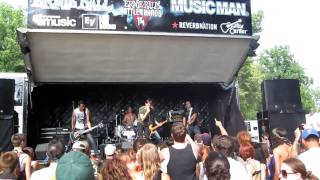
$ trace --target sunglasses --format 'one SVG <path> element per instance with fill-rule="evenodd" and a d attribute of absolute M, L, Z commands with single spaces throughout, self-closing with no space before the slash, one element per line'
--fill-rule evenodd
<path fill-rule="evenodd" d="M 295 172 L 288 172 L 285 170 L 280 170 L 280 173 L 283 178 L 287 178 L 288 174 L 295 174 Z"/>

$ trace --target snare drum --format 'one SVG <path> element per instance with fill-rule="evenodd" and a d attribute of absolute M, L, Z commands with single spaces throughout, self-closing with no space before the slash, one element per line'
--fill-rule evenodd
<path fill-rule="evenodd" d="M 124 127 L 122 125 L 118 125 L 115 129 L 114 132 L 114 136 L 117 137 L 121 138 L 122 134 L 124 130 Z"/>

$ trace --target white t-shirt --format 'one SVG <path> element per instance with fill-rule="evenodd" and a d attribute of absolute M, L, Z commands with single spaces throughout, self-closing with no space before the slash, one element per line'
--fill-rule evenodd
<path fill-rule="evenodd" d="M 56 180 L 56 176 L 55 175 L 57 164 L 55 163 L 51 163 L 49 167 L 38 170 L 32 173 L 31 178 L 30 180 Z"/>
<path fill-rule="evenodd" d="M 230 180 L 238 180 L 239 178 L 243 180 L 250 180 L 250 178 L 247 171 L 245 167 L 242 163 L 235 160 L 230 157 L 227 157 L 228 160 L 230 165 L 230 172 L 231 176 Z"/>
<path fill-rule="evenodd" d="M 316 176 L 320 179 L 320 147 L 313 147 L 304 152 L 305 153 L 300 154 L 298 158 L 305 164 L 307 171 L 310 171 Z"/>
<path fill-rule="evenodd" d="M 75 128 L 78 129 L 85 129 L 85 124 L 86 120 L 85 116 L 84 111 L 80 111 L 79 108 L 75 108 L 77 109 L 74 109 L 74 112 L 76 121 Z M 86 112 L 86 116 L 90 115 L 89 114 L 89 110 L 86 108 L 85 107 Z"/>

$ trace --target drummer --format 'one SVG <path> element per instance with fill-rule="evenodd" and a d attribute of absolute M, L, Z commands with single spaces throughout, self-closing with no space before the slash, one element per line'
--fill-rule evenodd
<path fill-rule="evenodd" d="M 137 116 L 134 112 L 132 107 L 130 106 L 129 106 L 126 112 L 122 121 L 122 124 L 125 126 L 133 126 L 135 121 L 137 120 Z"/>

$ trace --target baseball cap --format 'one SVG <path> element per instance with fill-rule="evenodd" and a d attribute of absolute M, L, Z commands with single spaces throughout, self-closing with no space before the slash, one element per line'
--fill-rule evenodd
<path fill-rule="evenodd" d="M 302 133 L 302 138 L 305 139 L 309 137 L 310 135 L 314 135 L 319 138 L 319 134 L 317 130 L 313 128 L 307 128 L 309 129 L 304 129 Z"/>
<path fill-rule="evenodd" d="M 83 149 L 83 150 L 87 149 L 87 147 L 86 143 L 85 143 L 82 141 L 78 141 L 74 143 L 72 147 L 72 149 Z"/>
<path fill-rule="evenodd" d="M 107 144 L 104 149 L 106 155 L 109 156 L 113 155 L 114 154 L 116 150 L 116 146 L 112 144 Z"/>
<path fill-rule="evenodd" d="M 62 156 L 58 162 L 58 163 L 56 171 L 56 178 L 60 180 L 89 180 L 94 179 L 94 172 L 92 164 L 88 156 L 81 152 L 76 151 L 72 151 Z"/>

